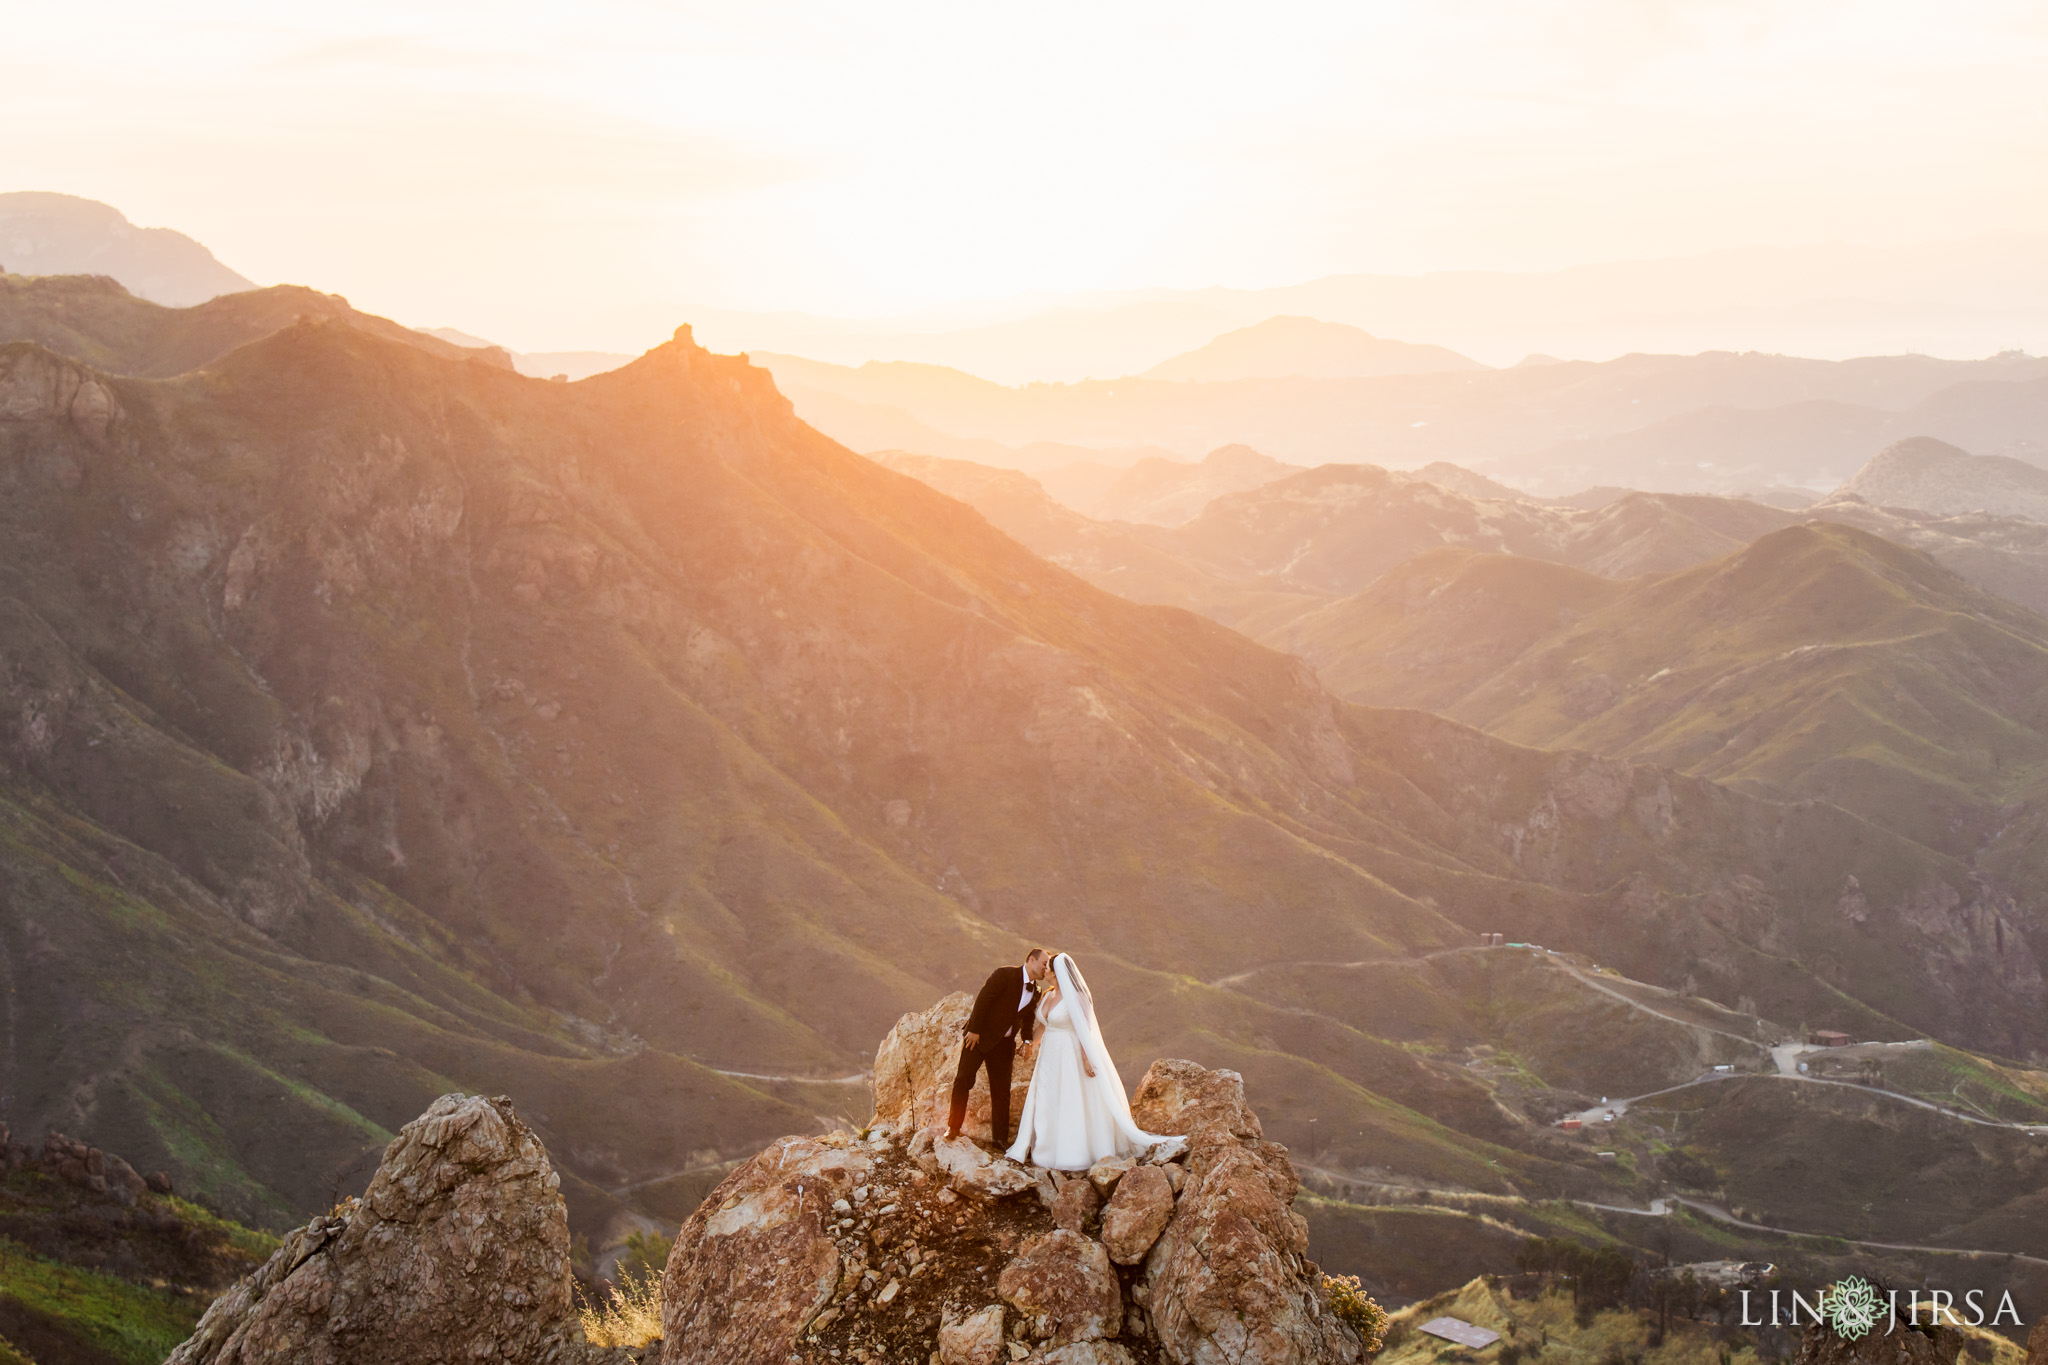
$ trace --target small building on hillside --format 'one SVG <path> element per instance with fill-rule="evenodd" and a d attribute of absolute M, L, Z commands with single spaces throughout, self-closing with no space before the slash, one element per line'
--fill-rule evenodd
<path fill-rule="evenodd" d="M 1808 1038 L 1809 1044 L 1825 1047 L 1842 1047 L 1850 1045 L 1853 1040 L 1846 1033 L 1832 1030 L 1816 1030 L 1809 1033 Z"/>

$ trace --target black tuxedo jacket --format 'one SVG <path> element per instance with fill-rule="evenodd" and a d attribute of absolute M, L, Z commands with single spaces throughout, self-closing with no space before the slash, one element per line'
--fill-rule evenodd
<path fill-rule="evenodd" d="M 1034 984 L 1027 1003 L 1020 1009 L 1018 1003 L 1025 984 L 1023 969 L 1018 966 L 1005 966 L 992 972 L 978 994 L 963 1031 L 979 1035 L 983 1048 L 1014 1033 L 1017 1041 L 1028 1042 L 1031 1038 L 1039 992 Z"/>

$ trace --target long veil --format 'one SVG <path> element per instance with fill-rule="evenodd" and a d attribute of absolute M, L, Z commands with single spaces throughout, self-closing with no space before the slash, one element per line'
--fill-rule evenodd
<path fill-rule="evenodd" d="M 1168 1139 L 1139 1129 L 1132 1116 L 1128 1095 L 1100 1032 L 1092 994 L 1085 979 L 1070 954 L 1061 951 L 1053 958 L 1053 968 L 1060 987 L 1075 1017 L 1076 1029 L 1084 1054 L 1096 1073 L 1095 1084 L 1099 1086 L 1125 1139 L 1139 1148 L 1146 1148 Z"/>

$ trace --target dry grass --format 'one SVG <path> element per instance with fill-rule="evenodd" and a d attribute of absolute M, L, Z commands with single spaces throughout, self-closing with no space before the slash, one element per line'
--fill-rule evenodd
<path fill-rule="evenodd" d="M 621 1273 L 618 1290 L 610 1304 L 600 1307 L 584 1306 L 580 1311 L 580 1319 L 588 1343 L 598 1347 L 641 1347 L 662 1336 L 662 1309 L 661 1278 L 659 1274 L 637 1274 L 627 1271 Z"/>

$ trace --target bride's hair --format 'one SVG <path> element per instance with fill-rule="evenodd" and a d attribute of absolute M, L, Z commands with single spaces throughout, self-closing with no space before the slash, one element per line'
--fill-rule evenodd
<path fill-rule="evenodd" d="M 1054 954 L 1055 967 L 1060 959 L 1064 958 L 1067 965 L 1067 974 L 1073 982 L 1076 993 L 1085 1000 L 1092 1000 L 1092 994 L 1073 956 L 1064 951 Z"/>

